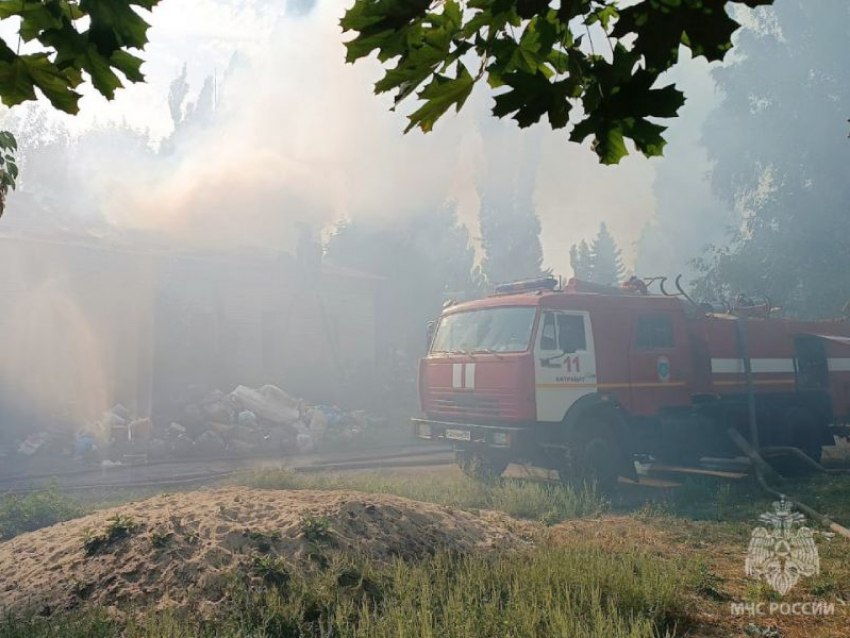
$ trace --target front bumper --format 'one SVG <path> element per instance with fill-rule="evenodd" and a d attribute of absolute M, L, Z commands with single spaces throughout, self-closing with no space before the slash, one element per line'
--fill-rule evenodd
<path fill-rule="evenodd" d="M 459 444 L 468 444 L 483 445 L 495 448 L 514 448 L 521 447 L 523 438 L 522 433 L 526 428 L 522 427 L 483 425 L 477 424 L 437 421 L 419 418 L 412 418 L 413 433 L 415 437 L 423 439 L 446 441 Z"/>

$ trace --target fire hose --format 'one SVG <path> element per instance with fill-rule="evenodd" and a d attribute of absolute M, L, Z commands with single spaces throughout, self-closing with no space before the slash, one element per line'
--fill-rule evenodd
<path fill-rule="evenodd" d="M 750 459 L 757 481 L 762 489 L 773 496 L 783 499 L 792 504 L 800 510 L 832 531 L 850 540 L 850 530 L 844 527 L 800 501 L 791 498 L 770 486 L 766 480 L 765 475 L 781 478 L 767 463 L 759 453 L 758 432 L 756 417 L 755 397 L 751 363 L 746 330 L 743 319 L 737 319 L 736 328 L 740 353 L 743 359 L 746 383 L 749 431 L 751 444 L 733 427 L 728 430 L 729 435 L 735 443 L 746 455 Z M 789 448 L 796 450 L 795 455 L 805 457 L 809 462 L 810 466 L 814 465 L 818 471 L 832 473 L 847 473 L 843 471 L 830 472 L 818 463 L 796 448 Z"/>

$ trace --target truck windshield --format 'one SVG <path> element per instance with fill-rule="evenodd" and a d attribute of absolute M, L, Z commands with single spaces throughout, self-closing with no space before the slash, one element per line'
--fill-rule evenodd
<path fill-rule="evenodd" d="M 444 316 L 441 320 L 432 344 L 431 352 L 521 352 L 528 348 L 536 311 L 536 307 L 513 306 L 469 311 Z"/>

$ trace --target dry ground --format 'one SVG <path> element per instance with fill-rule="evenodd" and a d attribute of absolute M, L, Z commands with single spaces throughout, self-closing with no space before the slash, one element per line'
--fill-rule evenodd
<path fill-rule="evenodd" d="M 516 545 L 521 540 L 497 514 L 484 519 L 467 512 L 389 495 L 369 495 L 353 492 L 261 490 L 235 487 L 161 496 L 102 511 L 19 536 L 0 545 L 0 610 L 51 613 L 87 604 L 99 606 L 130 605 L 140 607 L 157 606 L 214 605 L 222 599 L 229 578 L 235 573 L 262 577 L 275 568 L 275 560 L 285 561 L 285 568 L 306 570 L 328 558 L 325 553 L 335 551 L 354 553 L 373 560 L 384 561 L 394 558 L 421 559 L 443 550 L 464 554 L 501 545 Z"/>

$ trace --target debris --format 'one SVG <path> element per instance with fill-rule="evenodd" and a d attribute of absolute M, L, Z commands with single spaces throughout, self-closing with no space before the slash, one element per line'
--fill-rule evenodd
<path fill-rule="evenodd" d="M 245 408 L 253 412 L 258 416 L 274 423 L 290 424 L 299 419 L 300 415 L 298 401 L 276 386 L 266 385 L 257 390 L 243 386 L 238 386 L 232 395 L 239 400 Z"/>
<path fill-rule="evenodd" d="M 97 439 L 87 429 L 76 432 L 74 444 L 74 458 L 81 458 L 85 457 L 97 449 Z"/>
<path fill-rule="evenodd" d="M 226 447 L 225 442 L 219 434 L 211 430 L 207 430 L 199 437 L 196 442 L 200 450 L 205 453 L 211 455 L 224 453 Z"/>
<path fill-rule="evenodd" d="M 233 420 L 233 410 L 223 401 L 215 401 L 204 406 L 203 411 L 207 419 L 208 420 L 217 422 L 228 423 Z"/>
<path fill-rule="evenodd" d="M 171 429 L 179 434 L 185 434 L 187 430 L 186 431 L 186 427 L 181 424 L 174 422 L 173 421 L 170 425 Z"/>
<path fill-rule="evenodd" d="M 243 410 L 238 413 L 237 419 L 237 423 L 242 426 L 249 427 L 257 427 L 257 415 L 253 412 L 249 410 Z"/>
<path fill-rule="evenodd" d="M 180 456 L 188 454 L 194 451 L 195 446 L 195 442 L 186 435 L 181 433 L 176 436 L 172 441 L 171 446 L 171 452 L 176 456 Z"/>
<path fill-rule="evenodd" d="M 18 442 L 6 452 L 24 455 L 63 453 L 85 463 L 100 463 L 104 459 L 111 459 L 102 467 L 110 467 L 120 459 L 125 465 L 146 462 L 150 459 L 179 458 L 199 455 L 203 456 L 307 453 L 321 450 L 330 445 L 351 443 L 361 437 L 376 422 L 361 411 L 349 412 L 333 405 L 311 405 L 272 384 L 256 388 L 239 386 L 231 393 L 191 386 L 181 393 L 167 410 L 155 412 L 153 417 L 137 414 L 134 409 L 119 403 L 102 414 L 100 418 L 77 429 L 64 432 L 43 431 L 31 434 L 23 443 Z"/>
<path fill-rule="evenodd" d="M 18 449 L 18 453 L 27 456 L 31 456 L 37 452 L 40 447 L 44 444 L 48 436 L 47 432 L 41 431 L 27 437 Z"/>
<path fill-rule="evenodd" d="M 152 433 L 153 425 L 150 418 L 139 418 L 130 422 L 129 429 L 129 436 L 130 440 L 135 440 L 146 441 L 150 440 Z"/>
<path fill-rule="evenodd" d="M 114 406 L 109 412 L 125 421 L 130 420 L 131 413 L 126 407 L 119 403 Z"/>

